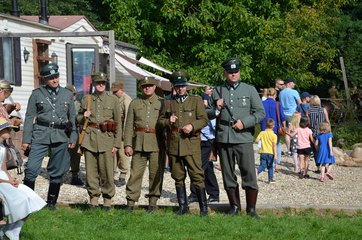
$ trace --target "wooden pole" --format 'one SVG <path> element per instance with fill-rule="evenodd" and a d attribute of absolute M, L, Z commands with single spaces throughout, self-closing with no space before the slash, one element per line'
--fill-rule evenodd
<path fill-rule="evenodd" d="M 347 78 L 345 68 L 344 61 L 343 57 L 340 57 L 340 63 L 342 72 L 342 76 L 343 78 L 346 95 L 347 103 L 348 105 L 350 100 L 350 95 L 349 91 Z"/>

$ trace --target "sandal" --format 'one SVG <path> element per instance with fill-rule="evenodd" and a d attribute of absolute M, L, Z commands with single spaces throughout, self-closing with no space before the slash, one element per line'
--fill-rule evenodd
<path fill-rule="evenodd" d="M 330 180 L 333 180 L 334 179 L 331 173 L 329 172 L 327 172 L 326 175 Z"/>

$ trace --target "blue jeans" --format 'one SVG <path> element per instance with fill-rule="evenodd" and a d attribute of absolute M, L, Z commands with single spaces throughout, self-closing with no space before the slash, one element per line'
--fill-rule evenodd
<path fill-rule="evenodd" d="M 271 154 L 262 153 L 260 156 L 260 166 L 258 168 L 258 174 L 262 172 L 267 168 L 268 170 L 268 179 L 271 180 L 273 179 L 274 170 L 273 165 L 274 160 L 274 156 L 275 155 Z"/>

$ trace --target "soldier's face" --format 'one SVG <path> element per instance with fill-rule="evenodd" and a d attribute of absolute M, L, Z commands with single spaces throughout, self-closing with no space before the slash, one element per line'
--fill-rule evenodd
<path fill-rule="evenodd" d="M 240 80 L 240 71 L 236 72 L 230 72 L 224 71 L 224 75 L 227 81 L 231 83 L 234 83 Z"/>
<path fill-rule="evenodd" d="M 173 87 L 175 88 L 177 94 L 180 95 L 185 95 L 187 90 L 187 86 L 185 85 L 181 85 Z"/>
<path fill-rule="evenodd" d="M 101 93 L 105 91 L 106 87 L 106 82 L 102 81 L 98 82 L 95 82 L 94 84 L 96 92 Z"/>
<path fill-rule="evenodd" d="M 54 89 L 58 87 L 59 85 L 59 77 L 55 77 L 55 78 L 47 80 L 46 85 L 47 85 L 51 88 Z"/>
<path fill-rule="evenodd" d="M 157 86 L 150 84 L 151 85 L 146 84 L 148 85 L 143 85 L 142 87 L 143 95 L 146 97 L 152 96 L 154 94 L 156 87 Z"/>

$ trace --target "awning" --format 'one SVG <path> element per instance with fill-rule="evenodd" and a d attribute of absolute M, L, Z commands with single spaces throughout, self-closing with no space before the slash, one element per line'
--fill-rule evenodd
<path fill-rule="evenodd" d="M 160 76 L 156 74 L 150 72 L 136 65 L 136 63 L 141 63 L 159 70 L 170 74 L 172 72 L 144 58 L 142 60 L 142 58 L 138 61 L 129 57 L 128 57 L 118 50 L 116 50 L 116 54 L 115 55 L 116 61 L 120 63 L 132 76 L 138 80 L 142 79 L 145 77 L 149 77 L 151 76 L 155 78 L 158 83 L 158 87 L 166 91 L 171 91 L 172 84 L 171 83 L 168 79 Z M 189 90 L 205 86 L 204 84 L 190 83 L 187 87 L 187 90 Z"/>

